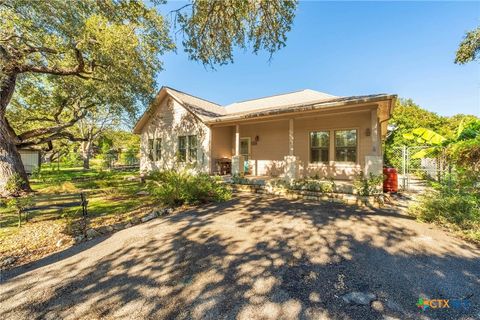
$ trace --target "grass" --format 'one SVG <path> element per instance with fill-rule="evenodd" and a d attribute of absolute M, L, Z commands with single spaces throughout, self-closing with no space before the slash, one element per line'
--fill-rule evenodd
<path fill-rule="evenodd" d="M 460 174 L 456 173 L 445 177 L 441 182 L 431 182 L 430 189 L 421 196 L 417 205 L 410 208 L 410 213 L 422 221 L 431 222 L 435 223 L 449 230 L 454 232 L 469 241 L 480 243 L 480 193 L 477 186 L 477 179 L 474 174 Z"/>
<path fill-rule="evenodd" d="M 152 195 L 136 195 L 140 191 L 145 190 L 145 185 L 137 181 L 128 181 L 126 177 L 138 175 L 136 171 L 112 172 L 96 168 L 87 171 L 77 167 L 49 167 L 44 166 L 39 174 L 31 177 L 31 187 L 35 191 L 32 197 L 33 206 L 39 209 L 29 213 L 29 222 L 22 221 L 23 227 L 17 228 L 18 218 L 15 209 L 4 206 L 0 207 L 0 256 L 22 256 L 30 254 L 34 251 L 48 247 L 55 249 L 55 242 L 60 238 L 72 239 L 75 235 L 71 231 L 70 224 L 81 216 L 80 192 L 85 192 L 88 202 L 88 214 L 90 227 L 99 227 L 132 220 L 144 214 L 151 208 L 161 204 Z"/>

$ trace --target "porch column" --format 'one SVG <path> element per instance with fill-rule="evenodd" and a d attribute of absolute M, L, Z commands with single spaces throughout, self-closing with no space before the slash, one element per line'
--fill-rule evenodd
<path fill-rule="evenodd" d="M 240 138 L 239 125 L 236 125 L 235 128 L 235 156 L 239 156 L 240 144 Z"/>
<path fill-rule="evenodd" d="M 376 108 L 372 110 L 371 111 L 371 130 L 372 150 L 372 155 L 379 155 L 380 148 L 379 145 L 379 135 L 378 126 L 379 128 L 377 113 L 377 108 Z"/>
<path fill-rule="evenodd" d="M 289 119 L 289 153 L 288 155 L 284 157 L 285 163 L 285 180 L 289 183 L 298 178 L 298 160 L 296 156 L 294 154 L 294 119 Z"/>
<path fill-rule="evenodd" d="M 244 173 L 244 160 L 242 155 L 240 155 L 240 128 L 238 124 L 235 127 L 235 154 L 232 158 L 232 175 L 243 175 Z"/>
<path fill-rule="evenodd" d="M 379 122 L 377 113 L 378 107 L 371 110 L 370 136 L 371 140 L 371 150 L 369 154 L 365 156 L 365 174 L 369 175 L 371 173 L 375 175 L 382 174 L 383 160 L 381 154 L 379 126 Z"/>
<path fill-rule="evenodd" d="M 294 126 L 293 119 L 289 119 L 289 156 L 294 156 Z"/>

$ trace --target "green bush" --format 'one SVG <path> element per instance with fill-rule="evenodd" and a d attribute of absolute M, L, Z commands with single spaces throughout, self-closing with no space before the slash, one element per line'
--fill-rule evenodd
<path fill-rule="evenodd" d="M 14 173 L 11 177 L 9 177 L 6 183 L 5 188 L 6 191 L 11 194 L 18 194 L 22 189 L 25 184 L 25 182 L 23 178 L 18 173 Z"/>
<path fill-rule="evenodd" d="M 231 193 L 228 188 L 217 179 L 208 175 L 203 173 L 193 174 L 185 170 L 179 171 L 167 170 L 165 171 L 157 171 L 150 174 L 147 178 L 150 193 L 158 197 L 161 202 L 169 206 L 177 206 L 185 204 L 193 204 L 225 201 L 231 198 Z"/>
<path fill-rule="evenodd" d="M 122 157 L 122 162 L 127 165 L 132 165 L 136 163 L 138 163 L 138 156 L 137 158 L 138 152 L 138 148 L 136 147 L 131 146 L 123 153 L 122 154 L 121 159 Z"/>
<path fill-rule="evenodd" d="M 361 171 L 355 178 L 353 182 L 354 187 L 358 195 L 363 196 L 367 196 L 376 195 L 382 192 L 381 185 L 384 178 L 382 174 L 378 175 L 375 175 L 371 173 L 367 176 Z"/>
<path fill-rule="evenodd" d="M 254 184 L 254 181 L 246 178 L 245 179 L 244 175 L 234 174 L 231 179 L 231 183 L 235 184 L 248 185 Z"/>
<path fill-rule="evenodd" d="M 289 189 L 294 190 L 298 190 L 315 191 L 323 193 L 330 193 L 334 192 L 335 186 L 333 182 L 333 181 L 320 180 L 314 179 L 304 179 L 300 180 L 296 180 L 290 184 Z"/>
<path fill-rule="evenodd" d="M 435 222 L 452 224 L 471 235 L 472 238 L 480 242 L 480 198 L 479 177 L 470 173 L 466 174 L 459 171 L 449 175 L 439 183 L 432 183 L 433 191 L 425 194 L 421 197 L 418 205 L 412 208 L 411 212 L 421 220 L 431 222 Z"/>

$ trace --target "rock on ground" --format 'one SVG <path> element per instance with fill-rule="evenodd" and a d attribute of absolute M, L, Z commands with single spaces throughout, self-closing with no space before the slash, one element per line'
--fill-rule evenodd
<path fill-rule="evenodd" d="M 59 247 L 61 247 L 66 244 L 67 240 L 66 242 L 66 239 L 62 239 L 64 238 L 60 239 L 56 242 L 56 246 Z"/>
<path fill-rule="evenodd" d="M 8 257 L 4 259 L 0 262 L 0 267 L 5 267 L 9 265 L 14 263 L 16 261 L 15 257 Z"/>
<path fill-rule="evenodd" d="M 92 238 L 96 237 L 100 235 L 100 233 L 94 229 L 88 229 L 86 232 L 86 234 L 88 238 Z"/>
<path fill-rule="evenodd" d="M 375 294 L 370 293 L 358 292 L 351 292 L 342 296 L 342 299 L 347 303 L 352 304 L 365 305 L 369 305 L 372 301 L 376 299 L 376 298 Z"/>
<path fill-rule="evenodd" d="M 154 211 L 147 215 L 141 218 L 141 222 L 146 222 L 151 220 L 157 217 L 157 212 Z"/>

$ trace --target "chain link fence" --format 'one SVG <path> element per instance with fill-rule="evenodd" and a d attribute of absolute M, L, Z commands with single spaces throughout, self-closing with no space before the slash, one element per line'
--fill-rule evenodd
<path fill-rule="evenodd" d="M 399 189 L 406 191 L 414 191 L 424 186 L 426 180 L 433 180 L 440 181 L 450 168 L 446 159 L 445 149 L 437 147 L 433 148 L 430 146 L 402 146 L 391 148 L 386 154 L 385 164 L 388 166 L 396 168 L 398 175 Z"/>

